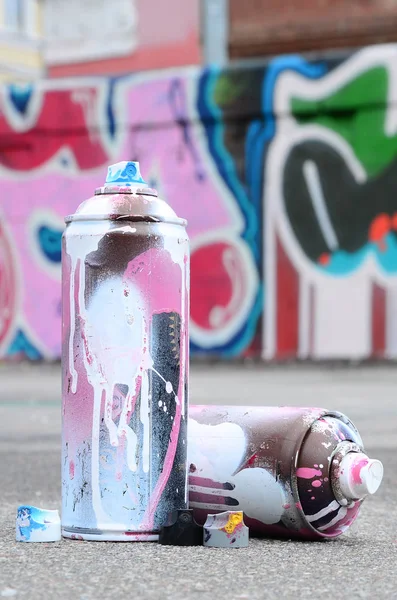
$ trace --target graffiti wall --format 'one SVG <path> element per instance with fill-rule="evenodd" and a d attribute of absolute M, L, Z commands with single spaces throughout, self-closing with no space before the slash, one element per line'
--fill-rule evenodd
<path fill-rule="evenodd" d="M 60 357 L 60 244 L 64 217 L 103 183 L 108 164 L 124 159 L 139 160 L 145 177 L 189 224 L 192 254 L 191 271 L 191 353 L 224 357 L 261 356 L 267 360 L 397 357 L 397 134 L 397 45 L 367 47 L 353 54 L 308 61 L 298 56 L 282 57 L 261 65 L 223 70 L 196 68 L 114 78 L 85 78 L 46 80 L 29 87 L 5 86 L 0 91 L 0 355 L 7 358 L 56 359 Z"/>

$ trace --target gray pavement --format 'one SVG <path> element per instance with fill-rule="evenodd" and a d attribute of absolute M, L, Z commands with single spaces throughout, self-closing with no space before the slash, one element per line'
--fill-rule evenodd
<path fill-rule="evenodd" d="M 0 481 L 2 500 L 0 506 L 0 598 L 91 600 L 127 597 L 143 600 L 156 599 L 206 599 L 319 598 L 397 598 L 397 401 L 397 367 L 367 367 L 353 368 L 295 367 L 193 366 L 191 374 L 191 402 L 196 404 L 291 405 L 320 406 L 345 412 L 359 428 L 369 454 L 384 461 L 385 477 L 379 492 L 364 503 L 361 514 L 349 533 L 334 541 L 313 543 L 252 539 L 248 549 L 234 550 L 162 547 L 156 544 L 124 544 L 66 541 L 53 544 L 20 544 L 15 543 L 15 511 L 18 504 L 24 503 L 60 509 L 60 366 L 0 366 Z"/>

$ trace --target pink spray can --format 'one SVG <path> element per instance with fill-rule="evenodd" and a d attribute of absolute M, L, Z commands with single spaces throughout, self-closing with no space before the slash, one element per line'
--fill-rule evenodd
<path fill-rule="evenodd" d="M 203 524 L 207 515 L 230 510 L 244 511 L 244 519 L 252 534 L 280 537 L 309 539 L 334 538 L 346 531 L 357 517 L 364 497 L 377 491 L 383 476 L 383 467 L 381 461 L 369 459 L 365 453 L 360 435 L 350 420 L 341 413 L 315 408 L 268 407 L 191 406 L 189 421 L 189 505 L 197 522 Z"/>
<path fill-rule="evenodd" d="M 170 511 L 187 508 L 187 444 L 189 281 L 189 244 L 185 222 L 142 180 L 138 163 L 126 162 L 110 166 L 105 186 L 97 189 L 94 196 L 81 204 L 74 215 L 67 217 L 62 249 L 63 338 L 62 361 L 63 395 L 62 452 L 62 532 L 65 537 L 92 540 L 155 540 Z"/>

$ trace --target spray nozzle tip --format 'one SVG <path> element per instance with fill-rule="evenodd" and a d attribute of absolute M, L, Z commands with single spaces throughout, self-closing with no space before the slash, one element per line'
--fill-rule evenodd
<path fill-rule="evenodd" d="M 340 488 L 344 496 L 348 499 L 359 499 L 372 494 L 376 493 L 382 481 L 384 469 L 382 464 L 379 460 L 371 459 L 363 453 L 359 452 L 349 452 L 342 460 L 340 464 L 339 477 Z"/>
<path fill-rule="evenodd" d="M 146 183 L 141 176 L 139 162 L 127 161 L 123 161 L 108 167 L 108 171 L 106 180 L 106 184 L 120 184 L 126 186 L 137 184 L 142 184 L 146 185 Z"/>

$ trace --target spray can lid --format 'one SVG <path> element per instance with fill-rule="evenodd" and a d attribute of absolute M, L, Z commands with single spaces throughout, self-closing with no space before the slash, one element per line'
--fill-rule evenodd
<path fill-rule="evenodd" d="M 376 493 L 382 481 L 384 469 L 382 464 L 379 460 L 371 459 L 365 454 L 361 452 L 348 452 L 340 462 L 338 475 L 340 490 L 347 500 L 361 499 L 368 495 Z"/>
<path fill-rule="evenodd" d="M 118 184 L 124 186 L 131 186 L 139 184 L 147 185 L 141 175 L 139 162 L 129 161 L 123 161 L 108 167 L 108 171 L 105 184 Z"/>
<path fill-rule="evenodd" d="M 141 176 L 139 162 L 129 161 L 122 161 L 108 167 L 106 180 L 103 186 L 95 190 L 95 196 L 86 200 L 80 204 L 74 214 L 65 217 L 65 222 L 69 223 L 74 221 L 95 220 L 114 220 L 125 219 L 131 221 L 161 222 L 186 226 L 186 220 L 178 217 L 173 209 L 166 201 L 159 198 L 156 190 L 149 187 Z"/>

